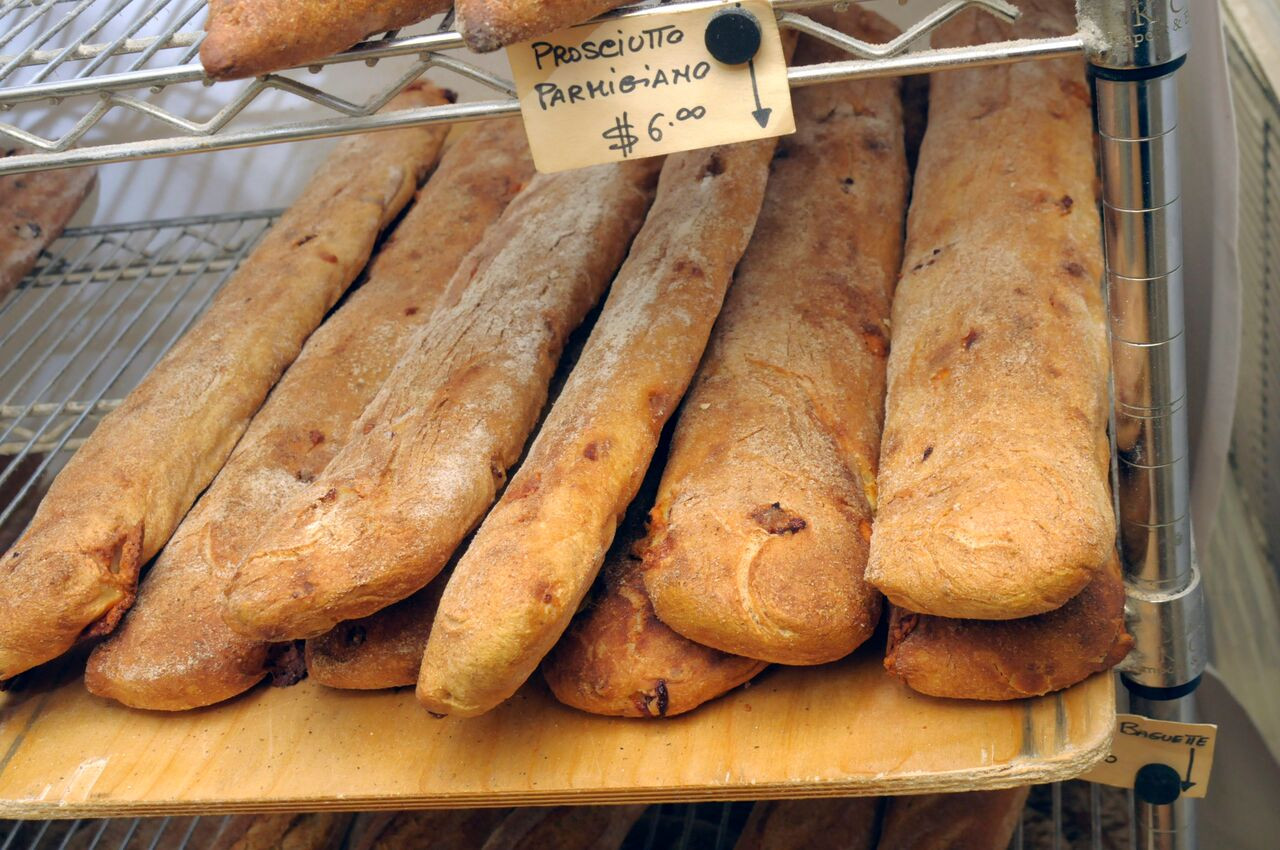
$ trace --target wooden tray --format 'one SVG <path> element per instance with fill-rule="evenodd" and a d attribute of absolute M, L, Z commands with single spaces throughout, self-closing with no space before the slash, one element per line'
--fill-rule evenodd
<path fill-rule="evenodd" d="M 339 809 L 413 808 L 598 802 L 753 799 L 971 790 L 1066 779 L 1087 770 L 1108 751 L 1115 710 L 1114 677 L 1104 673 L 1058 695 L 1010 703 L 951 702 L 915 695 L 882 671 L 878 655 L 869 651 L 825 668 L 768 670 L 751 686 L 678 719 L 643 721 L 588 716 L 557 704 L 538 679 L 497 712 L 473 720 L 433 719 L 416 704 L 412 691 L 362 693 L 331 691 L 309 682 L 284 690 L 261 688 L 219 707 L 177 714 L 136 712 L 87 694 L 79 678 L 0 697 L 0 816 L 34 818 Z"/>

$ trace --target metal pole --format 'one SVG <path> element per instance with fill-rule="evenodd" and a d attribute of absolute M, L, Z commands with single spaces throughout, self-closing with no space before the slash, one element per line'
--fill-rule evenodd
<path fill-rule="evenodd" d="M 1189 506 L 1189 456 L 1187 434 L 1180 198 L 1177 139 L 1178 114 L 1175 75 L 1185 59 L 1189 43 L 1188 0 L 1077 0 L 1093 82 L 1101 154 L 1107 278 L 1113 369 L 1114 478 L 1128 597 L 1128 616 L 1136 647 L 1124 668 L 1123 680 L 1135 711 L 1160 719 L 1192 720 L 1191 697 L 1205 664 L 1205 626 L 1200 579 L 1192 545 Z M 1196 847 L 1194 808 L 1190 799 L 1146 800 L 1138 788 L 1137 833 L 1142 850 L 1189 850 Z"/>

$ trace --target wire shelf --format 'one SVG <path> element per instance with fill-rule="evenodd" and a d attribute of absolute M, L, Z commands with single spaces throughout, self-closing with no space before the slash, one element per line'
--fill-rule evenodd
<path fill-rule="evenodd" d="M 1131 832 L 1130 804 L 1124 792 L 1075 781 L 1034 787 L 1009 850 L 1119 850 L 1136 847 Z M 47 822 L 0 822 L 0 850 L 200 850 L 214 846 L 233 816 L 217 816 Z M 620 850 L 732 850 L 754 804 L 741 802 L 651 805 L 625 839 Z"/>
<path fill-rule="evenodd" d="M 423 33 L 388 32 L 315 64 L 249 80 L 216 83 L 217 95 L 203 93 L 212 83 L 197 60 L 207 0 L 0 0 L 0 143 L 23 148 L 17 155 L 0 158 L 0 174 L 215 150 L 352 133 L 415 124 L 476 120 L 517 114 L 519 108 L 511 82 L 477 63 L 446 16 Z M 1010 21 L 1017 12 L 1006 0 L 949 0 L 887 45 L 870 45 L 817 24 L 794 10 L 829 4 L 829 0 L 772 0 L 782 27 L 810 33 L 846 50 L 850 60 L 790 69 L 789 78 L 793 87 L 870 76 L 928 72 L 941 69 L 1080 53 L 1084 42 L 1079 35 L 942 50 L 914 50 L 936 27 L 965 8 L 976 7 Z M 491 99 L 415 109 L 390 116 L 373 114 L 427 70 L 440 71 L 440 83 L 463 80 L 478 84 Z M 649 0 L 608 13 L 607 18 L 652 14 L 665 0 Z M 287 95 L 285 107 L 254 111 L 250 107 L 266 94 L 277 92 Z M 394 73 L 360 74 L 362 66 L 393 62 Z M 326 118 L 298 120 L 310 106 L 319 106 Z M 346 65 L 342 75 L 317 75 L 325 66 Z M 128 138 L 106 144 L 104 128 Z"/>

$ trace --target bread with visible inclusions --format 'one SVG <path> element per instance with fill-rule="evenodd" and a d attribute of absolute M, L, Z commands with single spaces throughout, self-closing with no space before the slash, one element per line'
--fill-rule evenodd
<path fill-rule="evenodd" d="M 1109 360 L 1101 280 L 1103 272 L 1089 91 L 1081 58 L 1066 58 L 939 73 L 931 82 L 929 121 L 916 172 L 902 273 L 892 311 L 893 334 L 879 480 L 880 497 L 866 578 L 903 609 L 949 618 L 1016 619 L 1052 611 L 1080 592 L 1105 564 L 1116 534 L 1109 488 L 1108 387 Z M 948 46 L 1063 33 L 1075 24 L 1069 0 L 1022 0 L 1020 20 L 1011 28 L 971 9 L 941 27 L 934 41 Z"/>
<path fill-rule="evenodd" d="M 666 159 L 651 213 L 637 237 L 577 363 L 509 487 L 486 518 L 449 579 L 428 640 L 418 681 L 418 698 L 432 713 L 471 716 L 488 711 L 516 692 L 558 640 L 595 579 L 624 512 L 640 487 L 662 430 L 693 376 L 733 271 L 751 235 L 761 203 L 775 139 L 674 154 Z"/>
<path fill-rule="evenodd" d="M 438 311 L 419 333 L 354 426 L 349 440 L 311 484 L 285 502 L 230 581 L 224 615 L 236 632 L 265 641 L 319 636 L 343 621 L 364 617 L 421 589 L 442 570 L 461 541 L 488 510 L 539 417 L 556 364 L 568 337 L 607 288 L 651 202 L 660 161 L 636 160 L 533 178 L 459 268 L 451 285 L 463 291 L 458 301 Z"/>
<path fill-rule="evenodd" d="M 603 12 L 625 4 L 628 0 L 455 0 L 456 24 L 468 47 L 477 52 L 489 52 L 528 39 L 549 34 L 554 31 L 586 21 Z"/>
<path fill-rule="evenodd" d="M 882 78 L 801 89 L 793 97 L 798 133 L 781 140 L 757 231 L 740 265 L 706 354 L 682 409 L 642 552 L 644 584 L 659 619 L 684 637 L 728 653 L 785 664 L 818 664 L 845 656 L 870 636 L 879 620 L 880 594 L 863 580 L 875 501 L 890 300 L 900 257 L 907 182 L 899 83 Z M 869 41 L 889 41 L 896 32 L 876 15 L 856 9 L 826 17 L 825 22 Z M 797 48 L 798 61 L 808 64 L 839 58 L 838 49 L 805 37 Z"/>
<path fill-rule="evenodd" d="M 393 221 L 410 199 L 438 155 L 440 132 L 427 126 L 350 137 L 340 142 L 290 209 L 283 214 L 184 336 L 167 352 L 117 409 L 106 415 L 55 479 L 27 529 L 0 561 L 0 678 L 7 678 L 59 655 L 79 640 L 109 634 L 133 601 L 140 568 L 159 552 L 201 491 L 213 480 L 274 384 L 368 260 L 380 231 Z M 389 109 L 443 102 L 441 89 L 416 84 L 391 102 Z"/>
<path fill-rule="evenodd" d="M 185 519 L 143 581 L 136 603 L 115 634 L 94 650 L 85 673 L 89 690 L 137 708 L 180 710 L 218 702 L 246 690 L 271 672 L 278 653 L 270 642 L 244 637 L 231 630 L 222 619 L 223 593 L 238 564 L 262 531 L 262 521 L 322 471 L 346 440 L 352 426 L 418 330 L 441 304 L 457 296 L 446 291 L 455 270 L 533 171 L 522 128 L 515 120 L 480 125 L 454 144 L 371 265 L 365 281 L 311 338 L 256 416 L 222 471 Z"/>

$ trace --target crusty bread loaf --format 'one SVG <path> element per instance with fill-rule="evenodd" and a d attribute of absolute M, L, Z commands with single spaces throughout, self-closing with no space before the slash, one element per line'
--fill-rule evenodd
<path fill-rule="evenodd" d="M 867 577 L 896 604 L 913 611 L 954 618 L 1013 619 L 1054 610 L 1080 591 L 1103 564 L 1114 542 L 1115 522 L 1108 490 L 1108 362 L 1089 94 L 1082 60 L 1074 58 L 939 73 L 932 80 L 929 121 L 916 175 L 902 275 L 892 310 L 893 338 L 879 485 L 880 497 Z M 1068 0 L 1023 0 L 1022 17 L 1012 30 L 988 16 L 966 11 L 938 33 L 946 46 L 1058 33 L 1074 24 Z"/>
<path fill-rule="evenodd" d="M 576 617 L 542 665 L 542 675 L 557 699 L 570 706 L 595 714 L 647 718 L 681 715 L 751 679 L 767 666 L 762 662 L 728 654 L 694 643 L 673 631 L 656 618 L 640 573 L 641 559 L 631 548 L 644 536 L 647 510 L 655 493 L 665 454 L 660 447 L 637 497 L 629 508 L 607 557 L 592 601 Z"/>
<path fill-rule="evenodd" d="M 882 798 L 862 797 L 812 800 L 764 801 L 755 803 L 733 850 L 818 850 L 823 847 L 832 850 L 875 850 L 877 823 L 882 805 Z"/>
<path fill-rule="evenodd" d="M 646 809 L 646 805 L 628 805 L 624 806 L 562 806 L 550 808 L 523 808 L 512 811 L 483 845 L 481 850 L 550 850 L 618 850 L 632 827 Z"/>
<path fill-rule="evenodd" d="M 61 235 L 68 221 L 73 217 L 96 183 L 96 170 L 92 168 L 76 168 L 0 176 L 0 300 L 14 289 L 35 265 L 42 251 Z M 0 150 L 0 157 L 30 152 L 23 150 Z"/>
<path fill-rule="evenodd" d="M 762 199 L 775 139 L 672 155 L 663 168 L 653 209 L 618 276 L 577 364 L 507 491 L 484 521 L 450 578 L 428 641 L 418 683 L 418 698 L 434 713 L 470 716 L 488 711 L 513 694 L 560 637 L 597 574 L 623 514 L 639 488 L 663 428 L 696 369 L 731 276 L 749 240 Z"/>
<path fill-rule="evenodd" d="M 139 569 L 162 548 L 196 497 L 215 477 L 274 383 L 368 259 L 378 234 L 408 202 L 436 157 L 443 134 L 439 128 L 420 127 L 344 139 L 300 196 L 217 296 L 207 311 L 113 412 L 107 415 L 54 481 L 28 529 L 0 562 L 0 678 L 8 677 L 66 651 L 80 636 L 110 633 L 133 599 Z M 441 103 L 443 91 L 420 85 L 399 96 L 388 108 Z"/>
<path fill-rule="evenodd" d="M 205 39 L 201 42 L 200 56 L 207 75 L 215 79 L 232 79 L 259 75 L 316 61 L 354 45 L 369 35 L 409 25 L 449 9 L 452 0 L 210 0 Z"/>
<path fill-rule="evenodd" d="M 456 19 L 455 24 L 470 49 L 479 52 L 489 52 L 514 43 L 546 34 L 590 19 L 600 13 L 624 4 L 628 0 L 455 0 Z"/>
<path fill-rule="evenodd" d="M 509 814 L 511 810 L 497 808 L 493 809 L 459 809 L 413 812 L 376 813 L 358 815 L 347 842 L 348 850 L 476 850 L 482 846 L 496 828 Z"/>
<path fill-rule="evenodd" d="M 231 626 L 247 636 L 269 640 L 318 636 L 343 621 L 366 616 L 422 588 L 442 569 L 461 540 L 488 509 L 537 420 L 565 340 L 605 290 L 652 200 L 659 162 L 642 160 L 534 177 L 454 275 L 457 286 L 469 281 L 459 302 L 438 312 L 420 333 L 354 427 L 351 438 L 310 486 L 290 498 L 240 567 L 229 588 L 226 615 Z"/>
<path fill-rule="evenodd" d="M 888 797 L 883 817 L 877 850 L 1006 850 L 1015 831 L 1028 795 L 1028 787 L 992 791 Z"/>
<path fill-rule="evenodd" d="M 957 620 L 916 614 L 893 608 L 885 667 L 917 691 L 934 696 L 986 700 L 1006 700 L 1040 695 L 1071 686 L 1120 662 L 1133 645 L 1124 623 L 1125 593 L 1118 556 L 1113 556 L 1080 593 L 1058 609 L 1028 618 L 1005 621 Z"/>
<path fill-rule="evenodd" d="M 892 290 L 899 264 L 907 182 L 898 81 L 881 79 L 806 88 L 794 94 L 797 134 L 781 140 L 759 225 L 736 275 L 706 355 L 681 413 L 645 547 L 644 582 L 659 620 L 691 640 L 734 654 L 786 664 L 817 664 L 843 657 L 868 638 L 879 620 L 880 594 L 863 581 L 873 516 Z M 872 13 L 854 10 L 830 17 L 854 36 L 874 41 L 891 40 L 894 30 Z M 838 49 L 807 38 L 798 46 L 798 61 L 811 64 L 840 58 Z"/>
<path fill-rule="evenodd" d="M 213 850 L 337 850 L 341 845 L 352 820 L 352 815 L 337 813 L 301 813 L 270 815 L 244 815 L 230 818 L 212 843 L 204 845 Z"/>
<path fill-rule="evenodd" d="M 409 597 L 366 617 L 341 623 L 321 636 L 306 640 L 306 665 L 310 678 L 328 687 L 367 690 L 408 686 L 416 683 L 427 640 L 448 576 L 446 572 Z"/>
<path fill-rule="evenodd" d="M 86 671 L 86 685 L 93 692 L 139 708 L 178 710 L 215 703 L 246 690 L 266 675 L 269 643 L 232 632 L 222 619 L 223 595 L 228 581 L 261 532 L 263 520 L 320 473 L 345 442 L 351 427 L 442 298 L 455 270 L 533 171 L 522 128 L 517 121 L 502 121 L 473 129 L 464 144 L 454 145 L 371 266 L 367 280 L 313 336 L 253 420 L 225 467 L 180 527 L 142 583 L 137 602 L 115 634 L 95 649 Z"/>

